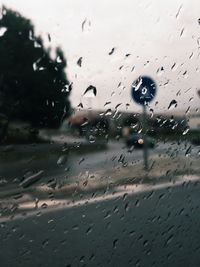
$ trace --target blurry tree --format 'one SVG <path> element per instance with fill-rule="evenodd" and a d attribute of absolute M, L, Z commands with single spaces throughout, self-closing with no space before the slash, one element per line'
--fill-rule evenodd
<path fill-rule="evenodd" d="M 9 120 L 18 120 L 30 122 L 34 127 L 46 127 L 55 128 L 59 126 L 63 118 L 69 115 L 71 110 L 68 98 L 71 89 L 71 85 L 68 80 L 65 73 L 66 62 L 62 50 L 59 48 L 56 49 L 56 57 L 52 60 L 50 53 L 50 49 L 46 49 L 43 44 L 41 37 L 36 37 L 34 33 L 34 28 L 30 20 L 26 19 L 18 13 L 2 6 L 0 17 L 0 104 L 0 112 L 6 115 Z"/>

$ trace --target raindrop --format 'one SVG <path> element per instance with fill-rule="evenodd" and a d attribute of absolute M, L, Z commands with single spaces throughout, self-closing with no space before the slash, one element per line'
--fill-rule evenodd
<path fill-rule="evenodd" d="M 66 163 L 67 159 L 66 155 L 62 155 L 62 157 L 61 155 L 57 161 L 57 165 L 64 165 Z"/>
<path fill-rule="evenodd" d="M 185 154 L 186 157 L 190 156 L 191 152 L 191 146 L 189 146 L 186 151 Z"/>
<path fill-rule="evenodd" d="M 198 20 L 198 24 L 200 25 L 200 17 Z"/>
<path fill-rule="evenodd" d="M 89 136 L 89 141 L 90 143 L 94 143 L 96 140 L 96 138 L 92 135 Z"/>
<path fill-rule="evenodd" d="M 135 66 L 133 66 L 131 70 L 132 73 L 135 69 Z"/>
<path fill-rule="evenodd" d="M 176 66 L 176 63 L 174 63 L 171 68 L 171 70 L 174 70 Z"/>
<path fill-rule="evenodd" d="M 56 59 L 57 64 L 58 63 L 62 63 L 62 60 L 60 56 L 59 55 Z"/>
<path fill-rule="evenodd" d="M 86 159 L 82 158 L 81 159 L 79 162 L 79 165 Z"/>
<path fill-rule="evenodd" d="M 190 106 L 189 106 L 186 111 L 185 113 L 187 113 L 185 114 L 189 113 L 190 109 Z"/>
<path fill-rule="evenodd" d="M 32 41 L 34 41 L 33 35 L 33 31 L 31 29 L 29 32 L 29 39 Z"/>
<path fill-rule="evenodd" d="M 33 70 L 36 71 L 38 69 L 37 66 L 36 62 L 34 62 L 33 65 Z"/>
<path fill-rule="evenodd" d="M 128 53 L 124 56 L 127 57 L 128 57 L 132 54 Z"/>
<path fill-rule="evenodd" d="M 112 110 L 111 109 L 107 109 L 105 113 L 105 116 L 111 116 L 112 114 Z"/>
<path fill-rule="evenodd" d="M 114 53 L 115 49 L 114 46 L 108 54 L 111 55 Z"/>
<path fill-rule="evenodd" d="M 34 47 L 37 48 L 41 48 L 41 44 L 39 42 L 35 41 L 34 43 Z"/>
<path fill-rule="evenodd" d="M 187 72 L 188 71 L 185 71 L 184 70 L 183 75 L 186 79 L 187 75 L 186 76 Z"/>
<path fill-rule="evenodd" d="M 48 32 L 48 36 L 47 34 L 49 42 L 51 42 L 51 37 L 49 33 Z"/>
<path fill-rule="evenodd" d="M 145 248 L 148 244 L 148 241 L 146 240 L 144 240 L 143 245 Z"/>
<path fill-rule="evenodd" d="M 68 84 L 66 84 L 62 90 L 62 92 L 67 92 L 67 93 L 71 91 L 72 87 L 72 83 Z"/>
<path fill-rule="evenodd" d="M 88 234 L 92 231 L 92 227 L 91 226 L 86 230 L 86 234 Z"/>
<path fill-rule="evenodd" d="M 115 109 L 119 109 L 117 108 L 123 103 L 120 103 L 116 105 L 115 108 Z"/>
<path fill-rule="evenodd" d="M 86 180 L 83 182 L 83 186 L 86 187 L 88 184 L 88 180 Z"/>
<path fill-rule="evenodd" d="M 55 189 L 57 184 L 57 180 L 53 178 L 54 179 L 50 179 L 47 183 L 47 186 L 51 188 Z"/>
<path fill-rule="evenodd" d="M 111 104 L 110 100 L 109 102 L 107 102 L 103 105 L 105 106 Z"/>
<path fill-rule="evenodd" d="M 171 235 L 170 236 L 167 240 L 165 244 L 165 246 L 169 245 L 173 239 L 173 237 L 175 236 Z"/>
<path fill-rule="evenodd" d="M 161 67 L 157 69 L 157 75 L 160 76 L 164 73 L 164 69 L 165 68 Z"/>
<path fill-rule="evenodd" d="M 126 203 L 125 206 L 125 211 L 127 212 L 129 209 L 129 203 Z"/>
<path fill-rule="evenodd" d="M 185 29 L 184 28 L 181 30 L 180 37 L 183 35 Z"/>
<path fill-rule="evenodd" d="M 83 108 L 83 104 L 81 103 L 79 103 L 79 105 L 77 107 Z"/>
<path fill-rule="evenodd" d="M 82 31 L 84 31 L 85 27 L 85 26 L 87 19 L 85 19 L 82 24 Z"/>
<path fill-rule="evenodd" d="M 0 37 L 2 37 L 5 33 L 7 30 L 7 28 L 5 27 L 0 27 Z"/>
<path fill-rule="evenodd" d="M 189 57 L 190 60 L 193 56 L 195 54 L 192 52 Z"/>
<path fill-rule="evenodd" d="M 168 108 L 170 110 L 177 107 L 177 101 L 176 100 L 172 100 L 169 105 Z"/>
<path fill-rule="evenodd" d="M 144 67 L 147 67 L 149 65 L 149 61 L 146 61 L 146 63 L 144 63 Z"/>
<path fill-rule="evenodd" d="M 39 180 L 40 180 L 41 176 L 44 172 L 43 170 L 40 171 L 34 174 L 26 176 L 24 179 L 20 184 L 20 186 L 24 187 L 24 188 L 29 186 L 33 184 Z"/>
<path fill-rule="evenodd" d="M 77 64 L 80 68 L 82 65 L 82 57 L 80 57 L 77 62 Z"/>
<path fill-rule="evenodd" d="M 151 107 L 150 112 L 150 118 L 152 118 L 154 114 L 154 111 Z"/>
<path fill-rule="evenodd" d="M 118 241 L 118 239 L 115 239 L 113 242 L 113 248 L 116 248 Z"/>
<path fill-rule="evenodd" d="M 117 87 L 118 89 L 120 87 L 122 83 L 120 81 Z"/>
<path fill-rule="evenodd" d="M 42 247 L 45 248 L 48 244 L 49 243 L 48 239 L 44 240 L 42 243 Z"/>
<path fill-rule="evenodd" d="M 98 94 L 97 93 L 96 87 L 95 87 L 91 85 L 90 85 L 85 91 L 83 95 L 86 97 L 94 97 Z"/>
<path fill-rule="evenodd" d="M 139 207 L 140 203 L 139 200 L 136 200 L 135 205 L 137 207 Z"/>
<path fill-rule="evenodd" d="M 182 8 L 182 4 L 179 8 L 177 14 L 176 12 L 176 17 L 177 19 L 179 15 Z"/>
<path fill-rule="evenodd" d="M 45 209 L 49 206 L 45 203 L 43 203 L 41 206 L 42 209 Z"/>

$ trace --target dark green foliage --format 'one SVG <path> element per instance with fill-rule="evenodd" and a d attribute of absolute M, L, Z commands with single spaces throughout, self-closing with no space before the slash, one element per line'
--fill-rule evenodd
<path fill-rule="evenodd" d="M 4 26 L 6 30 L 0 38 L 0 113 L 4 114 L 11 120 L 18 120 L 30 122 L 34 127 L 48 127 L 55 128 L 59 126 L 63 118 L 69 115 L 70 111 L 70 105 L 68 98 L 71 87 L 65 73 L 66 61 L 61 49 L 57 47 L 56 54 L 56 58 L 52 59 L 50 55 L 50 49 L 45 48 L 41 38 L 34 35 L 34 28 L 30 20 L 23 17 L 18 13 L 3 7 L 2 11 L 3 15 L 0 21 L 0 31 Z"/>

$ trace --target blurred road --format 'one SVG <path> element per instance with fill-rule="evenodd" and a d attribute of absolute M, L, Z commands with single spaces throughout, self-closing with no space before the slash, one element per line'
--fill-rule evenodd
<path fill-rule="evenodd" d="M 82 149 L 76 144 L 78 149 L 73 149 L 73 151 L 63 152 L 63 144 L 37 144 L 36 146 L 26 145 L 19 145 L 7 151 L 3 151 L 1 147 L 0 176 L 1 180 L 5 181 L 0 188 L 3 189 L 3 185 L 19 183 L 23 178 L 38 172 L 42 173 L 40 182 L 46 183 L 50 178 L 56 177 L 69 183 L 79 181 L 86 178 L 89 174 L 93 175 L 99 171 L 111 171 L 121 166 L 135 165 L 134 164 L 143 161 L 143 151 L 139 149 L 135 149 L 131 151 L 126 147 L 123 141 L 115 142 L 110 141 L 107 146 L 103 146 L 99 148 L 98 144 L 87 144 L 86 148 L 82 147 Z M 190 144 L 179 144 L 174 142 L 172 143 L 157 143 L 155 149 L 149 150 L 149 158 L 156 156 L 158 157 L 167 155 L 171 157 L 186 156 L 189 154 L 190 158 L 199 156 L 199 148 L 195 147 Z M 56 151 L 53 150 L 56 146 Z"/>
<path fill-rule="evenodd" d="M 23 215 L 21 219 L 14 219 L 0 224 L 0 258 L 2 267 L 59 267 L 98 266 L 107 267 L 145 266 L 163 267 L 174 266 L 178 267 L 187 266 L 200 266 L 200 200 L 199 196 L 200 184 L 196 181 L 187 181 L 180 185 L 171 184 L 137 193 L 130 188 L 115 195 L 100 198 L 92 201 L 87 201 L 77 204 L 48 211 L 45 207 L 42 212 L 36 211 L 30 216 Z"/>

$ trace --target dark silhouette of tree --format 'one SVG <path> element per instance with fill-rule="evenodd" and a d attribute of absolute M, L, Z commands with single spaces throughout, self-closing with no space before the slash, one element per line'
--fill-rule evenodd
<path fill-rule="evenodd" d="M 53 60 L 50 54 L 51 50 L 44 47 L 41 37 L 35 37 L 34 28 L 30 20 L 26 19 L 18 13 L 4 7 L 2 9 L 2 17 L 0 20 L 0 113 L 5 114 L 9 120 L 18 120 L 30 122 L 34 127 L 48 127 L 55 128 L 59 126 L 63 118 L 69 115 L 71 108 L 68 98 L 72 87 L 67 78 L 65 72 L 66 62 L 62 50 L 59 48 L 56 49 L 56 56 Z"/>

